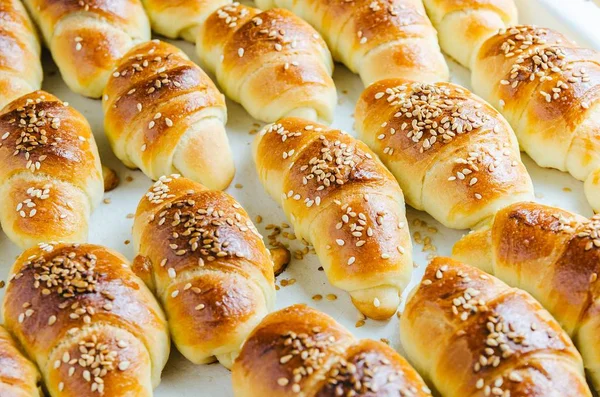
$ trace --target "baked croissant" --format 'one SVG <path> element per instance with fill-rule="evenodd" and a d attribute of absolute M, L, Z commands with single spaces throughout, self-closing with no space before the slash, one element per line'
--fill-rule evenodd
<path fill-rule="evenodd" d="M 423 280 L 411 294 L 401 319 L 401 341 L 410 361 L 425 378 L 430 380 L 440 394 L 446 397 L 484 396 L 571 397 L 592 397 L 583 372 L 582 359 L 567 335 L 549 313 L 526 292 L 509 287 L 499 280 L 477 269 L 446 258 L 435 258 L 427 268 Z"/>
<path fill-rule="evenodd" d="M 559 33 L 551 30 L 529 26 L 518 26 L 500 32 L 485 42 L 474 60 L 472 79 L 476 92 L 501 111 L 513 127 L 522 148 L 540 166 L 569 172 L 572 176 L 585 182 L 585 193 L 590 203 L 596 211 L 600 211 L 600 98 L 600 52 L 579 47 Z"/>
<path fill-rule="evenodd" d="M 66 1 L 44 0 L 23 0 L 40 29 L 46 45 L 51 52 L 65 82 L 74 92 L 90 97 L 99 98 L 116 63 L 130 48 L 139 43 L 150 39 L 150 25 L 140 0 L 70 0 Z"/>
<path fill-rule="evenodd" d="M 38 397 L 42 396 L 39 388 L 40 376 L 36 367 L 23 356 L 7 331 L 0 326 L 0 396 L 5 397 Z"/>
<path fill-rule="evenodd" d="M 521 161 L 518 142 L 510 126 L 502 116 L 488 104 L 465 89 L 450 83 L 426 84 L 397 79 L 391 79 L 374 83 L 365 90 L 358 102 L 355 113 L 356 129 L 360 137 L 381 159 L 397 178 L 404 193 L 408 204 L 417 209 L 426 211 L 447 227 L 460 229 L 471 228 L 491 217 L 498 209 L 515 202 L 534 199 L 533 186 L 527 170 Z"/>
<path fill-rule="evenodd" d="M 279 9 L 262 12 L 258 9 L 241 5 L 237 2 L 218 9 L 207 18 L 200 30 L 197 42 L 198 55 L 203 62 L 215 75 L 226 95 L 243 106 L 253 118 L 267 122 L 272 122 L 282 117 L 293 116 L 330 123 L 337 103 L 337 94 L 332 78 L 333 62 L 326 44 L 310 25 L 288 11 Z"/>
<path fill-rule="evenodd" d="M 24 249 L 39 243 L 57 240 L 81 242 L 87 240 L 90 213 L 103 198 L 103 181 L 98 150 L 89 124 L 79 112 L 54 96 L 41 90 L 19 98 L 6 106 L 0 114 L 0 194 L 0 220 L 4 231 L 13 242 Z"/>
<path fill-rule="evenodd" d="M 154 40 L 135 47 L 120 60 L 104 91 L 103 104 L 105 115 L 105 131 L 115 154 L 130 168 L 138 167 L 148 176 L 156 181 L 160 176 L 178 172 L 213 189 L 225 189 L 234 176 L 235 169 L 225 129 L 227 114 L 225 100 L 208 76 L 179 49 L 164 42 Z"/>
<path fill-rule="evenodd" d="M 40 59 L 40 45 L 36 31 L 22 3 L 18 0 L 0 0 L 0 48 L 0 109 L 15 99 L 40 88 L 43 77 L 42 67 Z"/>
<path fill-rule="evenodd" d="M 412 270 L 412 247 L 405 215 L 405 207 L 402 191 L 390 173 L 366 145 L 343 132 L 296 118 L 285 118 L 265 128 L 254 140 L 254 156 L 259 178 L 268 192 L 281 206 L 294 227 L 296 235 L 312 244 L 331 284 L 350 293 L 354 305 L 366 316 L 376 319 L 386 319 L 394 314 L 400 302 L 399 295 L 410 281 Z"/>
<path fill-rule="evenodd" d="M 25 251 L 14 263 L 4 300 L 3 312 L 7 327 L 20 343 L 29 357 L 36 362 L 42 373 L 49 395 L 67 397 L 104 395 L 109 396 L 132 397 L 152 396 L 152 390 L 160 381 L 160 375 L 169 355 L 170 344 L 166 320 L 162 311 L 152 294 L 133 272 L 128 262 L 123 256 L 101 246 L 83 244 L 47 243 Z"/>
<path fill-rule="evenodd" d="M 596 282 L 600 271 L 600 214 L 590 219 L 556 208 L 534 203 L 519 203 L 499 211 L 490 227 L 467 235 L 454 246 L 453 256 L 467 263 L 475 265 L 505 281 L 512 286 L 524 289 L 530 293 L 547 309 L 553 314 L 565 330 L 572 338 L 583 357 L 584 363 L 596 390 L 600 391 L 600 343 L 598 336 L 600 329 L 600 288 Z"/>
<path fill-rule="evenodd" d="M 172 39 L 175 39 L 180 37 L 195 44 L 199 28 L 209 15 L 218 8 L 231 3 L 233 0 L 142 0 L 143 4 L 151 22 L 152 29 L 157 33 Z"/>
<path fill-rule="evenodd" d="M 472 64 L 473 60 L 484 42 L 500 30 L 517 24 L 518 14 L 517 8 L 514 0 L 423 0 L 424 5 L 431 20 L 439 35 L 440 45 L 443 51 L 467 68 L 475 68 Z"/>
<path fill-rule="evenodd" d="M 282 396 L 401 396 L 422 397 L 431 395 L 430 391 L 415 370 L 394 350 L 382 342 L 367 339 L 358 340 L 346 329 L 329 316 L 303 305 L 294 305 L 269 315 L 259 324 L 245 343 L 240 355 L 235 362 L 232 372 L 234 395 L 238 397 Z"/>
<path fill-rule="evenodd" d="M 291 10 L 316 28 L 323 36 L 337 61 L 344 63 L 352 72 L 358 73 L 366 86 L 383 79 L 400 77 L 411 80 L 427 82 L 444 81 L 449 79 L 449 72 L 437 40 L 437 34 L 425 12 L 422 0 L 302 0 L 256 0 L 256 4 L 261 8 L 283 7 Z"/>
<path fill-rule="evenodd" d="M 138 254 L 134 262 L 136 271 L 144 279 L 160 300 L 166 312 L 173 340 L 183 355 L 196 364 L 212 362 L 215 356 L 223 365 L 229 368 L 248 334 L 273 307 L 275 296 L 273 265 L 270 255 L 248 215 L 232 197 L 223 192 L 207 190 L 204 186 L 176 175 L 160 177 L 141 201 L 137 209 L 133 232 L 135 248 Z"/>

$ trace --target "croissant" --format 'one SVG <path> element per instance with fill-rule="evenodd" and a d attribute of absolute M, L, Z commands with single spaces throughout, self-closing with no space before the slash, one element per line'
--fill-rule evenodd
<path fill-rule="evenodd" d="M 600 330 L 600 316 L 597 311 L 600 306 L 600 293 L 596 281 L 600 272 L 600 214 L 590 219 L 556 208 L 534 203 L 518 203 L 499 211 L 490 226 L 466 236 L 454 246 L 453 256 L 497 276 L 511 285 L 528 291 L 555 317 L 573 340 L 583 357 L 584 363 L 596 390 L 600 392 L 600 342 L 597 335 Z"/>
<path fill-rule="evenodd" d="M 0 114 L 0 174 L 0 220 L 3 230 L 14 243 L 23 248 L 28 248 L 40 242 L 59 240 L 80 242 L 87 240 L 90 213 L 103 198 L 103 180 L 98 150 L 89 124 L 79 112 L 54 96 L 41 90 L 19 98 L 6 106 Z"/>
<path fill-rule="evenodd" d="M 175 39 L 180 37 L 195 44 L 199 29 L 209 15 L 217 9 L 231 3 L 233 0 L 142 0 L 143 4 L 151 22 L 152 28 L 155 32 L 171 39 Z"/>
<path fill-rule="evenodd" d="M 396 177 L 406 195 L 407 203 L 417 209 L 426 211 L 447 227 L 460 229 L 471 228 L 491 217 L 498 209 L 515 202 L 533 199 L 533 185 L 527 170 L 521 161 L 518 142 L 510 126 L 502 116 L 488 104 L 465 89 L 450 83 L 426 84 L 397 79 L 391 79 L 375 83 L 368 87 L 359 99 L 355 112 L 356 128 L 360 138 L 369 145 Z"/>
<path fill-rule="evenodd" d="M 160 381 L 160 375 L 169 355 L 170 344 L 166 320 L 161 309 L 149 290 L 132 271 L 128 262 L 123 256 L 101 246 L 84 244 L 48 243 L 26 250 L 13 265 L 4 301 L 3 311 L 7 327 L 20 343 L 29 357 L 36 362 L 42 373 L 47 390 L 51 396 L 93 396 L 98 394 L 127 397 L 152 396 L 152 390 Z"/>
<path fill-rule="evenodd" d="M 435 258 L 427 268 L 422 281 L 410 295 L 400 322 L 402 344 L 410 361 L 423 376 L 431 381 L 440 394 L 446 397 L 483 396 L 572 397 L 592 396 L 584 376 L 581 357 L 566 334 L 546 310 L 526 292 L 509 287 L 499 280 L 477 269 L 447 258 Z"/>
<path fill-rule="evenodd" d="M 449 80 L 449 72 L 437 40 L 437 34 L 425 12 L 422 0 L 303 0 L 256 0 L 256 4 L 261 8 L 281 7 L 291 10 L 316 28 L 323 36 L 332 52 L 335 59 L 343 63 L 354 73 L 358 73 L 366 86 L 383 79 L 401 77 L 411 80 L 429 82 Z"/>
<path fill-rule="evenodd" d="M 415 370 L 394 350 L 382 342 L 366 339 L 357 341 L 348 330 L 327 315 L 303 305 L 294 305 L 269 315 L 258 325 L 246 342 L 239 357 L 235 362 L 232 372 L 234 395 L 238 397 L 281 396 L 400 396 L 423 397 L 432 394 Z"/>
<path fill-rule="evenodd" d="M 42 395 L 39 388 L 40 376 L 36 367 L 23 356 L 9 334 L 4 328 L 0 326 L 0 396 L 7 397 L 41 397 Z"/>
<path fill-rule="evenodd" d="M 517 24 L 518 14 L 517 7 L 514 0 L 463 0 L 459 1 L 449 0 L 422 0 L 434 27 L 438 32 L 441 49 L 462 65 L 468 68 L 477 69 L 472 64 L 474 58 L 485 41 L 500 30 Z"/>
<path fill-rule="evenodd" d="M 311 26 L 288 11 L 279 9 L 262 12 L 258 9 L 241 5 L 237 2 L 219 9 L 208 17 L 199 32 L 197 43 L 198 56 L 215 76 L 226 95 L 243 106 L 253 118 L 267 122 L 273 122 L 281 117 L 294 116 L 331 123 L 337 101 L 337 94 L 332 78 L 333 62 L 326 44 Z"/>
<path fill-rule="evenodd" d="M 183 355 L 196 364 L 211 362 L 215 356 L 224 365 L 229 368 L 248 334 L 273 307 L 275 296 L 273 263 L 260 235 L 247 214 L 235 200 L 224 192 L 207 190 L 204 186 L 173 174 L 160 178 L 141 201 L 136 214 L 133 231 L 135 248 L 138 254 L 134 262 L 136 270 L 155 292 L 165 309 L 174 342 Z"/>
<path fill-rule="evenodd" d="M 105 131 L 115 154 L 130 168 L 138 167 L 148 176 L 153 179 L 176 172 L 200 182 L 213 189 L 225 189 L 236 173 L 225 129 L 227 114 L 225 100 L 208 76 L 179 49 L 167 43 L 155 40 L 135 47 L 120 60 L 115 71 L 109 80 L 103 96 L 103 107 L 105 114 Z"/>
<path fill-rule="evenodd" d="M 600 122 L 598 116 L 600 101 L 600 54 L 596 51 L 579 47 L 559 33 L 551 30 L 529 26 L 517 26 L 501 32 L 487 40 L 475 57 L 472 78 L 476 92 L 501 111 L 513 127 L 522 148 L 540 166 L 569 172 L 572 176 L 585 182 L 585 193 L 590 203 L 596 211 L 600 211 Z"/>
<path fill-rule="evenodd" d="M 90 97 L 99 98 L 116 63 L 130 48 L 139 43 L 150 39 L 150 26 L 140 0 L 74 0 L 66 1 L 44 0 L 23 0 L 33 18 L 39 27 L 45 42 L 53 57 L 67 86 L 75 92 Z"/>
<path fill-rule="evenodd" d="M 22 3 L 18 0 L 0 0 L 0 18 L 2 22 L 0 29 L 0 109 L 15 99 L 40 88 L 42 83 L 43 75 L 40 57 L 40 45 L 36 31 Z"/>
<path fill-rule="evenodd" d="M 259 178 L 267 191 L 281 206 L 295 229 L 296 235 L 312 243 L 327 276 L 332 285 L 350 293 L 354 305 L 366 316 L 376 319 L 386 319 L 394 314 L 400 302 L 399 295 L 410 281 L 412 269 L 412 246 L 406 221 L 403 194 L 395 179 L 367 146 L 343 132 L 296 118 L 285 118 L 265 128 L 254 140 L 254 157 Z"/>

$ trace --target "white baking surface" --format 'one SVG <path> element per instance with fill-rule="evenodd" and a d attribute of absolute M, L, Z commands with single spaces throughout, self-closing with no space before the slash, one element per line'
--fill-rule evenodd
<path fill-rule="evenodd" d="M 125 254 L 129 259 L 133 258 L 133 247 L 129 243 L 133 221 L 132 216 L 139 201 L 152 182 L 140 172 L 126 169 L 113 155 L 104 135 L 100 101 L 84 98 L 67 90 L 47 52 L 44 57 L 45 80 L 43 88 L 73 105 L 87 117 L 95 133 L 103 163 L 116 170 L 122 181 L 117 189 L 104 195 L 111 200 L 110 204 L 100 204 L 92 216 L 89 241 L 107 246 Z M 277 309 L 296 303 L 305 303 L 329 314 L 346 326 L 358 337 L 383 338 L 389 340 L 392 346 L 401 351 L 398 332 L 398 320 L 396 316 L 387 322 L 367 321 L 363 327 L 356 328 L 355 324 L 359 317 L 347 294 L 330 286 L 323 272 L 318 271 L 319 263 L 315 255 L 309 254 L 302 260 L 293 260 L 287 271 L 278 278 L 277 285 L 283 280 L 296 279 L 293 285 L 281 288 L 277 293 Z M 261 215 L 264 221 L 256 226 L 265 236 L 271 232 L 264 229 L 267 224 L 280 224 L 286 221 L 282 211 L 264 191 L 256 175 L 250 149 L 252 137 L 248 132 L 263 125 L 257 123 L 237 104 L 228 101 L 229 120 L 227 128 L 237 168 L 236 176 L 227 192 L 233 195 L 253 217 Z M 600 9 L 588 0 L 518 0 L 522 23 L 530 23 L 557 29 L 580 43 L 600 50 Z M 154 394 L 158 397 L 211 396 L 232 396 L 229 371 L 217 364 L 196 366 L 188 362 L 173 348 L 169 362 L 164 371 L 161 384 Z M 592 212 L 584 197 L 582 183 L 561 172 L 539 168 L 525 155 L 524 161 L 534 181 L 537 199 L 541 202 L 562 207 L 590 217 Z M 337 65 L 334 77 L 339 96 L 339 103 L 333 126 L 343 129 L 353 134 L 353 118 L 354 106 L 363 88 L 361 81 L 341 65 Z M 409 208 L 407 212 L 412 234 L 419 231 L 423 237 L 429 236 L 439 255 L 448 255 L 454 242 L 465 232 L 446 229 L 423 213 Z M 20 251 L 0 232 L 0 280 L 6 280 L 11 264 Z M 414 244 L 414 260 L 418 267 L 414 272 L 413 283 L 421 279 L 429 252 L 422 252 L 423 244 Z M 449 61 L 453 82 L 469 87 L 469 71 Z M 174 42 L 190 55 L 193 60 L 197 59 L 192 45 L 182 42 Z M 317 294 L 336 294 L 337 300 L 314 301 L 312 297 Z M 429 226 L 437 228 L 437 233 L 414 225 L 414 220 L 424 220 Z M 296 241 L 291 244 L 292 248 L 304 248 Z M 1 289 L 0 300 L 5 295 Z"/>

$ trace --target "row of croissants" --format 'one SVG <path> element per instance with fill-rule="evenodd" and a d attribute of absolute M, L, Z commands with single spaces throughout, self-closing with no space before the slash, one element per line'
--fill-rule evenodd
<path fill-rule="evenodd" d="M 177 175 L 160 178 L 140 201 L 135 217 L 133 232 L 137 255 L 133 263 L 110 249 L 86 243 L 42 243 L 21 253 L 12 267 L 3 306 L 6 332 L 0 326 L 0 394 L 4 397 L 39 397 L 41 384 L 50 396 L 151 396 L 169 356 L 171 338 L 178 350 L 193 363 L 202 364 L 217 360 L 232 371 L 233 390 L 237 397 L 288 396 L 431 396 L 430 384 L 444 397 L 481 396 L 592 397 L 583 368 L 597 391 L 600 381 L 600 317 L 597 276 L 600 265 L 600 218 L 589 220 L 561 210 L 532 203 L 517 203 L 499 211 L 490 227 L 470 234 L 456 244 L 453 256 L 473 266 L 448 258 L 436 258 L 429 264 L 421 282 L 411 291 L 400 321 L 401 340 L 410 363 L 382 341 L 358 340 L 331 317 L 304 305 L 295 305 L 273 313 L 275 293 L 272 259 L 248 214 L 230 195 Z M 350 242 L 344 226 L 313 227 L 325 242 L 315 248 L 332 282 L 348 289 L 359 309 L 377 317 L 396 309 L 397 297 L 411 272 L 410 241 L 391 213 L 397 190 L 382 193 L 346 194 L 350 201 L 334 203 L 342 198 L 324 199 L 323 210 L 337 212 L 351 204 L 368 225 L 363 249 L 351 244 L 358 261 L 347 264 L 345 246 L 337 253 L 324 245 L 332 238 Z M 308 147 L 335 138 L 330 130 L 300 135 L 314 138 Z M 364 172 L 388 180 L 364 151 Z M 350 139 L 346 150 L 361 150 Z M 376 255 L 382 252 L 391 254 L 382 262 Z M 387 218 L 379 226 L 375 216 Z M 275 132 L 265 134 L 279 140 Z"/>
<path fill-rule="evenodd" d="M 271 123 L 288 116 L 330 124 L 338 98 L 332 76 L 334 59 L 360 75 L 368 89 L 357 107 L 356 127 L 361 136 L 399 180 L 410 205 L 428 211 L 445 226 L 469 229 L 506 203 L 507 198 L 521 199 L 531 195 L 531 183 L 517 157 L 519 146 L 540 166 L 566 171 L 585 184 L 585 193 L 593 209 L 600 212 L 600 54 L 581 47 L 559 33 L 545 28 L 518 25 L 517 10 L 512 0 L 256 0 L 256 4 L 266 11 L 225 0 L 24 0 L 67 85 L 74 91 L 92 97 L 103 97 L 105 131 L 116 155 L 129 167 L 137 167 L 153 179 L 176 172 L 217 190 L 227 187 L 235 171 L 225 128 L 227 113 L 224 98 L 210 78 L 181 51 L 163 42 L 149 41 L 151 30 L 170 38 L 183 38 L 196 43 L 200 62 L 214 75 L 226 95 L 243 106 L 256 119 Z M 0 0 L 0 107 L 41 87 L 40 46 L 34 26 L 20 0 Z M 444 83 L 450 76 L 441 49 L 472 72 L 472 86 L 492 107 L 462 88 Z M 93 206 L 94 188 L 88 188 L 88 206 Z M 32 170 L 43 163 L 36 157 L 28 164 Z M 2 132 L 16 129 L 9 125 Z"/>
<path fill-rule="evenodd" d="M 51 94 L 41 91 L 40 44 L 24 6 L 17 0 L 0 0 L 0 99 L 4 108 L 0 114 L 0 221 L 7 236 L 26 251 L 15 261 L 2 308 L 8 333 L 0 332 L 0 395 L 35 396 L 40 378 L 50 396 L 150 396 L 158 383 L 173 340 L 179 351 L 194 364 L 217 360 L 232 370 L 236 396 L 292 396 L 429 395 L 422 377 L 443 396 L 591 396 L 583 368 L 595 389 L 600 389 L 600 283 L 600 216 L 589 219 L 555 208 L 533 203 L 533 185 L 518 151 L 522 148 L 540 165 L 566 171 L 584 182 L 590 205 L 600 211 L 600 59 L 597 52 L 582 48 L 553 30 L 519 25 L 513 1 L 373 0 L 257 0 L 258 9 L 226 1 L 122 0 L 24 0 L 69 88 L 85 95 L 102 98 L 107 138 L 120 161 L 157 181 L 138 205 L 133 229 L 136 258 L 131 266 L 119 253 L 85 243 L 91 211 L 103 197 L 102 168 L 91 128 L 81 113 Z M 379 321 L 395 315 L 412 273 L 412 247 L 403 200 L 451 228 L 475 230 L 456 244 L 452 259 L 436 258 L 410 297 L 401 320 L 401 339 L 412 366 L 380 341 L 358 340 L 330 317 L 301 305 L 273 313 L 275 293 L 272 258 L 248 215 L 235 200 L 223 192 L 236 172 L 226 133 L 227 112 L 224 97 L 205 72 L 176 47 L 150 38 L 150 25 L 159 34 L 196 41 L 200 59 L 230 99 L 242 104 L 252 117 L 270 123 L 255 137 L 253 151 L 257 172 L 266 191 L 280 204 L 298 236 L 313 244 L 330 284 L 347 292 L 360 313 Z M 333 58 L 359 74 L 367 87 L 357 105 L 355 117 L 359 139 L 329 127 L 337 100 L 332 78 Z M 440 48 L 472 71 L 474 89 L 489 103 L 451 82 Z"/>
<path fill-rule="evenodd" d="M 432 393 L 423 378 L 443 396 L 547 396 L 566 397 L 593 396 L 585 379 L 584 367 L 596 390 L 600 383 L 600 317 L 598 293 L 600 219 L 586 219 L 571 213 L 533 203 L 516 203 L 498 212 L 490 228 L 469 234 L 455 246 L 454 256 L 475 266 L 440 256 L 430 263 L 421 282 L 411 291 L 400 321 L 401 341 L 411 364 L 383 342 L 358 339 L 329 316 L 300 304 L 272 313 L 275 294 L 272 258 L 247 213 L 230 195 L 176 175 L 160 178 L 139 202 L 133 229 L 136 257 L 133 263 L 111 249 L 84 243 L 42 243 L 22 253 L 12 267 L 3 306 L 6 332 L 0 326 L 0 396 L 39 397 L 41 380 L 49 396 L 151 396 L 169 356 L 171 338 L 179 351 L 195 364 L 217 361 L 231 369 L 235 396 L 427 396 Z M 339 255 L 325 247 L 315 246 L 330 280 L 347 288 L 360 309 L 379 316 L 390 309 L 393 313 L 402 284 L 410 273 L 410 240 L 390 214 L 394 191 L 347 196 L 369 225 L 379 208 L 384 219 L 365 240 L 369 258 L 360 255 L 356 263 L 348 264 L 340 258 L 348 254 L 343 246 Z M 324 240 L 345 236 L 344 227 L 314 227 Z M 385 179 L 364 151 L 364 171 Z M 332 199 L 324 199 L 324 211 L 339 211 L 342 207 Z M 374 253 L 398 251 L 405 250 L 402 257 L 393 254 L 383 262 Z M 331 131 L 312 133 L 319 148 Z M 350 141 L 346 147 L 355 151 L 358 143 Z M 362 251 L 352 244 L 356 256 Z"/>

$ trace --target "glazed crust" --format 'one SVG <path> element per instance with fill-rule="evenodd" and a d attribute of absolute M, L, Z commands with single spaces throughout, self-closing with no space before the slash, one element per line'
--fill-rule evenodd
<path fill-rule="evenodd" d="M 383 319 L 393 315 L 399 303 L 398 295 L 409 282 L 412 269 L 410 238 L 406 221 L 402 191 L 393 177 L 367 146 L 339 130 L 335 130 L 297 118 L 286 118 L 265 128 L 256 138 L 254 144 L 254 156 L 259 176 L 266 190 L 280 204 L 293 225 L 298 236 L 313 244 L 330 282 L 335 286 L 349 292 L 360 311 L 372 318 Z"/>
<path fill-rule="evenodd" d="M 599 304 L 600 286 L 596 281 L 600 270 L 600 216 L 590 219 L 556 208 L 533 203 L 520 203 L 508 207 L 498 212 L 491 227 L 467 236 L 454 247 L 453 256 L 480 267 L 479 258 L 488 257 L 490 261 L 488 271 L 511 285 L 528 291 L 552 313 L 572 338 L 583 357 L 585 366 L 597 390 L 600 386 L 600 345 L 596 337 L 600 324 Z"/>
<path fill-rule="evenodd" d="M 40 88 L 43 76 L 40 58 L 40 45 L 36 31 L 22 3 L 18 0 L 0 0 L 0 109 L 15 99 Z"/>
<path fill-rule="evenodd" d="M 169 38 L 175 39 L 180 37 L 195 44 L 199 28 L 210 14 L 220 7 L 230 4 L 233 0 L 142 0 L 143 4 L 151 22 L 153 31 Z"/>
<path fill-rule="evenodd" d="M 439 392 L 448 397 L 499 395 L 524 396 L 592 396 L 584 377 L 581 357 L 567 335 L 549 313 L 529 295 L 523 291 L 511 288 L 493 276 L 489 276 L 477 269 L 446 258 L 435 258 L 427 268 L 422 282 L 413 291 L 401 319 L 401 340 L 410 360 L 423 375 L 431 380 Z"/>
<path fill-rule="evenodd" d="M 475 58 L 472 79 L 472 84 L 478 94 L 500 110 L 513 127 L 521 146 L 538 165 L 568 172 L 574 177 L 585 182 L 586 195 L 596 212 L 600 210 L 600 137 L 600 52 L 579 47 L 558 32 L 531 26 L 518 26 L 500 32 L 485 42 Z"/>
<path fill-rule="evenodd" d="M 443 81 L 449 79 L 449 70 L 441 53 L 437 40 L 437 34 L 426 14 L 421 0 L 356 0 L 352 1 L 342 0 L 256 0 L 257 5 L 262 8 L 282 7 L 290 10 L 307 21 L 319 31 L 327 42 L 335 59 L 345 64 L 351 71 L 358 73 L 366 86 L 383 79 L 401 77 L 411 80 L 428 82 Z"/>
<path fill-rule="evenodd" d="M 155 180 L 161 176 L 173 173 L 181 173 L 214 189 L 225 189 L 234 176 L 235 169 L 225 128 L 227 117 L 225 99 L 208 76 L 181 51 L 176 47 L 161 41 L 154 40 L 136 46 L 121 59 L 109 80 L 103 96 L 103 107 L 105 114 L 105 130 L 114 152 L 127 166 L 140 168 L 146 175 Z"/>
<path fill-rule="evenodd" d="M 4 397 L 41 397 L 39 386 L 41 379 L 36 367 L 28 360 L 22 354 L 9 334 L 4 328 L 0 326 L 0 395 Z"/>
<path fill-rule="evenodd" d="M 297 116 L 329 123 L 333 120 L 333 111 L 337 102 L 337 95 L 332 78 L 333 64 L 327 45 L 310 25 L 289 11 L 278 9 L 261 12 L 257 9 L 235 3 L 218 9 L 208 17 L 198 36 L 197 47 L 199 57 L 216 76 L 220 85 L 228 97 L 241 104 L 255 118 L 269 123 L 286 116 Z"/>
<path fill-rule="evenodd" d="M 136 269 L 147 272 L 149 282 L 166 311 L 174 341 L 180 351 L 193 363 L 206 363 L 216 359 L 229 368 L 241 345 L 250 332 L 273 307 L 275 297 L 273 265 L 270 255 L 248 215 L 232 197 L 220 191 L 211 191 L 192 181 L 175 175 L 159 179 L 139 204 L 134 223 L 134 243 L 138 253 Z"/>
<path fill-rule="evenodd" d="M 6 325 L 41 370 L 47 389 L 52 396 L 92 396 L 102 389 L 106 395 L 132 396 L 152 396 L 152 387 L 158 385 L 161 373 L 169 354 L 169 339 L 166 321 L 161 309 L 151 293 L 135 275 L 124 257 L 100 246 L 57 243 L 41 245 L 24 252 L 14 264 L 5 297 L 3 311 Z"/>
<path fill-rule="evenodd" d="M 516 25 L 518 17 L 517 7 L 514 0 L 422 0 L 433 24 L 438 31 L 442 50 L 468 69 L 472 67 L 473 58 L 478 52 L 483 43 L 501 29 Z"/>
<path fill-rule="evenodd" d="M 533 199 L 533 187 L 531 179 L 521 160 L 518 143 L 510 126 L 502 116 L 488 104 L 464 88 L 448 83 L 424 84 L 398 79 L 392 79 L 374 83 L 365 90 L 358 102 L 355 113 L 356 127 L 360 138 L 370 146 L 397 178 L 407 198 L 407 203 L 417 209 L 426 211 L 447 227 L 461 229 L 472 228 L 492 216 L 497 210 L 515 202 Z"/>
<path fill-rule="evenodd" d="M 234 394 L 240 397 L 255 397 L 267 395 L 275 397 L 294 396 L 301 394 L 307 397 L 346 396 L 358 395 L 373 396 L 408 396 L 423 397 L 431 395 L 429 390 L 418 374 L 405 360 L 386 344 L 371 340 L 357 340 L 343 327 L 332 318 L 320 312 L 302 305 L 295 305 L 268 315 L 249 336 L 232 370 Z"/>
<path fill-rule="evenodd" d="M 107 80 L 117 61 L 132 47 L 139 43 L 150 39 L 150 26 L 140 0 L 66 0 L 24 0 L 30 13 L 40 29 L 46 43 L 67 85 L 74 91 L 83 95 L 96 98 L 100 97 Z"/>
<path fill-rule="evenodd" d="M 58 240 L 69 241 L 86 241 L 89 217 L 92 210 L 103 197 L 103 179 L 97 147 L 89 124 L 80 113 L 54 96 L 40 90 L 19 98 L 6 106 L 0 116 L 0 129 L 3 134 L 0 141 L 0 194 L 4 202 L 0 215 L 3 229 L 12 241 L 21 247 L 28 248 L 38 243 Z"/>

